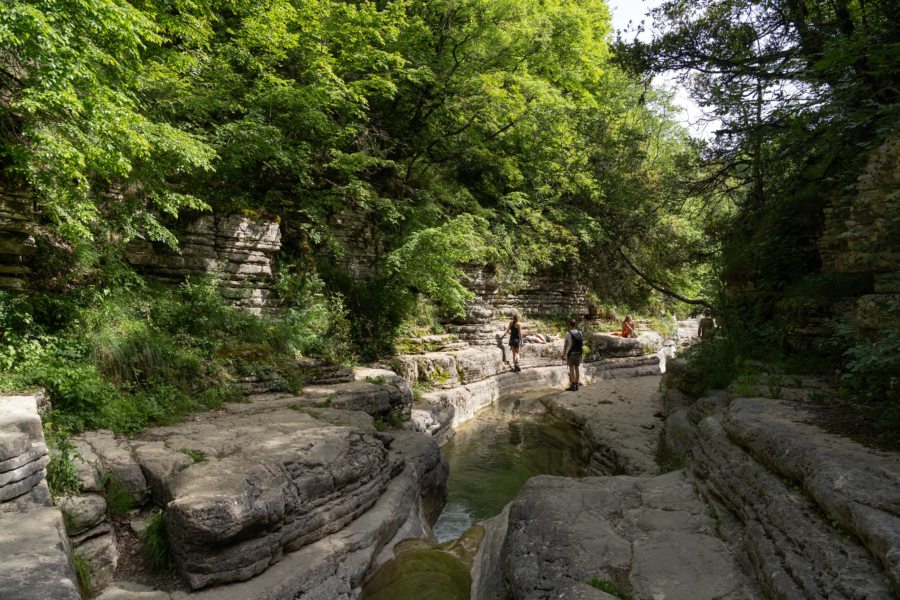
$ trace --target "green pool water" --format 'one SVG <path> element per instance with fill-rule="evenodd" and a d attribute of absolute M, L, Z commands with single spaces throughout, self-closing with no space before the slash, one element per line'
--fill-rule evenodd
<path fill-rule="evenodd" d="M 541 474 L 582 477 L 586 466 L 580 434 L 572 427 L 549 413 L 539 399 L 561 391 L 545 391 L 511 395 L 500 399 L 479 413 L 474 420 L 459 427 L 455 437 L 441 449 L 450 465 L 448 502 L 434 527 L 437 540 L 443 542 L 459 537 L 476 522 L 496 515 L 514 498 L 528 478 Z"/>

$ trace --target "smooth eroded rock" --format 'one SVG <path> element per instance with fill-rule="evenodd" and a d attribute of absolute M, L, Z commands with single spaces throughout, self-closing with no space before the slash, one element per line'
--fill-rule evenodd
<path fill-rule="evenodd" d="M 509 508 L 505 539 L 501 550 L 502 570 L 509 597 L 517 599 L 544 599 L 569 597 L 602 598 L 590 582 L 609 582 L 634 597 L 676 599 L 718 598 L 745 599 L 756 597 L 750 584 L 743 577 L 727 546 L 717 537 L 706 507 L 695 494 L 681 470 L 655 477 L 591 477 L 578 480 L 545 476 L 531 478 Z M 480 578 L 481 589 L 497 589 L 497 575 Z"/>

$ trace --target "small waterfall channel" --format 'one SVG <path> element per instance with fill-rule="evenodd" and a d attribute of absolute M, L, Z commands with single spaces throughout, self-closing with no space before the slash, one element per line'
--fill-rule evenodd
<path fill-rule="evenodd" d="M 587 452 L 580 432 L 570 424 L 552 415 L 540 399 L 565 392 L 546 390 L 505 396 L 479 412 L 476 418 L 458 428 L 453 439 L 441 449 L 450 466 L 448 502 L 433 529 L 438 545 L 422 540 L 410 540 L 400 543 L 394 550 L 395 556 L 370 577 L 363 587 L 363 600 L 453 600 L 469 598 L 470 568 L 484 531 L 475 523 L 499 514 L 530 477 L 543 474 L 579 477 L 586 473 Z"/>
<path fill-rule="evenodd" d="M 459 427 L 454 438 L 441 449 L 450 465 L 448 502 L 433 529 L 438 542 L 445 542 L 459 537 L 475 523 L 500 513 L 505 505 L 515 497 L 521 487 L 530 477 L 543 474 L 579 477 L 585 474 L 586 463 L 581 433 L 568 423 L 551 415 L 540 400 L 547 395 L 563 393 L 555 390 L 514 394 L 501 398 L 480 412 L 475 419 Z"/>

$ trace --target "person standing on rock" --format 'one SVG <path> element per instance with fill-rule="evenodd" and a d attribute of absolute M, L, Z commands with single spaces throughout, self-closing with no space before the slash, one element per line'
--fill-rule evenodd
<path fill-rule="evenodd" d="M 523 336 L 518 314 L 514 314 L 512 321 L 507 327 L 501 339 L 508 333 L 510 334 L 509 345 L 511 351 L 513 364 L 513 369 L 516 373 L 521 371 L 519 364 L 519 353 L 522 342 Z"/>
<path fill-rule="evenodd" d="M 565 337 L 562 360 L 568 363 L 569 372 L 570 386 L 566 391 L 577 391 L 579 388 L 580 374 L 580 364 L 582 359 L 583 347 L 583 335 L 577 328 L 577 321 L 573 318 L 569 323 L 570 328 Z"/>

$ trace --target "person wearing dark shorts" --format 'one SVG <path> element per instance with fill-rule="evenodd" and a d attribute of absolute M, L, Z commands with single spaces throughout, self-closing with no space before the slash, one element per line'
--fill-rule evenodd
<path fill-rule="evenodd" d="M 519 353 L 522 342 L 522 332 L 518 314 L 515 314 L 511 322 L 507 327 L 503 335 L 504 336 L 509 332 L 509 346 L 511 351 L 513 364 L 513 370 L 517 372 L 521 371 L 519 364 Z"/>
<path fill-rule="evenodd" d="M 578 391 L 580 383 L 580 367 L 583 351 L 583 335 L 577 328 L 577 321 L 573 319 L 569 322 L 570 329 L 565 338 L 562 359 L 567 363 L 569 370 L 570 387 L 566 391 Z"/>

